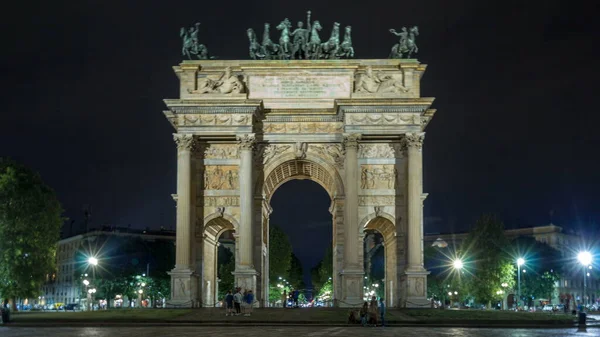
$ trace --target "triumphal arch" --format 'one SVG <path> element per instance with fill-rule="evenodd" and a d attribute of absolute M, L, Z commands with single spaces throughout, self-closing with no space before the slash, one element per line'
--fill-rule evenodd
<path fill-rule="evenodd" d="M 279 186 L 292 179 L 309 179 L 321 185 L 331 197 L 330 209 L 333 229 L 334 299 L 337 306 L 355 306 L 363 301 L 363 241 L 365 230 L 377 230 L 384 238 L 386 264 L 385 277 L 387 306 L 402 307 L 420 306 L 426 303 L 427 286 L 423 258 L 423 202 L 426 196 L 422 190 L 422 148 L 425 127 L 436 112 L 430 107 L 434 99 L 421 97 L 420 82 L 426 66 L 413 59 L 366 59 L 362 60 L 254 60 L 242 61 L 208 60 L 186 61 L 173 68 L 180 81 L 180 98 L 167 100 L 165 115 L 176 131 L 174 138 L 177 148 L 177 194 L 173 195 L 177 205 L 176 266 L 170 273 L 172 279 L 170 304 L 180 306 L 213 306 L 217 299 L 217 248 L 219 235 L 228 230 L 235 231 L 235 283 L 240 287 L 253 290 L 260 306 L 265 306 L 269 291 L 269 232 L 270 199 Z"/>

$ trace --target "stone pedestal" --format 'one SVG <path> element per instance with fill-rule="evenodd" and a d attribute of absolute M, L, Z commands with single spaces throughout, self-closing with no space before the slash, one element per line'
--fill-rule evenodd
<path fill-rule="evenodd" d="M 427 298 L 427 278 L 428 272 L 424 270 L 419 272 L 413 272 L 406 270 L 402 281 L 404 289 L 404 293 L 406 294 L 404 301 L 403 306 L 409 308 L 429 308 L 431 305 Z"/>
<path fill-rule="evenodd" d="M 341 272 L 342 284 L 342 299 L 338 301 L 337 305 L 340 307 L 355 307 L 359 306 L 364 302 L 363 295 L 364 275 L 364 271 L 361 269 L 356 269 L 354 270 L 344 270 Z"/>
<path fill-rule="evenodd" d="M 167 303 L 167 307 L 176 308 L 190 308 L 199 307 L 198 294 L 198 287 L 199 277 L 191 270 L 179 270 L 175 269 L 168 273 L 171 277 L 171 299 Z"/>

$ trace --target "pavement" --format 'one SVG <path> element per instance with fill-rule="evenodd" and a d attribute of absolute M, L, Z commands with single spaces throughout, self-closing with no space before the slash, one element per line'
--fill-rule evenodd
<path fill-rule="evenodd" d="M 512 336 L 517 337 L 536 336 L 553 337 L 584 336 L 600 336 L 600 328 L 588 329 L 587 333 L 578 333 L 575 328 L 551 329 L 506 329 L 472 328 L 395 327 L 259 327 L 192 327 L 173 326 L 169 327 L 49 327 L 45 328 L 17 327 L 0 327 L 0 336 L 22 337 L 37 336 L 41 335 L 45 337 L 110 337 L 133 336 L 176 336 L 180 337 L 193 336 L 246 337 L 254 336 L 267 337 L 292 337 L 296 336 L 317 337 L 339 336 L 343 337 L 370 336 L 385 337 L 389 336 L 396 337 L 473 337 L 477 336 L 492 337 L 507 337 Z"/>

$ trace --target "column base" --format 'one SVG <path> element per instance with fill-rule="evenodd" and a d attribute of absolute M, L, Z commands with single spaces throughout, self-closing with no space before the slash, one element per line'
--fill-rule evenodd
<path fill-rule="evenodd" d="M 401 286 L 403 290 L 404 296 L 402 295 L 401 306 L 407 308 L 427 308 L 431 307 L 431 303 L 427 298 L 427 276 L 429 272 L 422 268 L 410 268 L 405 271 L 405 275 L 402 277 Z"/>
<path fill-rule="evenodd" d="M 192 308 L 201 306 L 198 296 L 198 286 L 199 278 L 192 269 L 178 269 L 176 268 L 167 273 L 171 276 L 171 298 L 167 301 L 166 306 L 170 308 Z"/>
<path fill-rule="evenodd" d="M 337 300 L 337 306 L 342 307 L 353 307 L 360 306 L 364 301 L 363 296 L 364 274 L 364 270 L 348 270 L 341 271 L 342 298 Z"/>
<path fill-rule="evenodd" d="M 235 280 L 235 287 L 241 287 L 243 292 L 247 290 L 252 290 L 255 298 L 255 302 L 254 307 L 259 307 L 260 305 L 257 298 L 257 277 L 259 274 L 255 269 L 251 268 L 245 269 L 247 268 L 240 268 L 233 272 Z"/>

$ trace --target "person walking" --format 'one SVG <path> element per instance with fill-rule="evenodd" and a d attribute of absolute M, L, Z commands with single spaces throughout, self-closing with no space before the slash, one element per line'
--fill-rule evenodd
<path fill-rule="evenodd" d="M 249 290 L 246 295 L 245 297 L 246 303 L 246 311 L 244 316 L 251 316 L 253 307 L 254 297 L 252 290 Z"/>
<path fill-rule="evenodd" d="M 233 307 L 234 297 L 231 290 L 229 290 L 226 295 L 224 300 L 226 308 L 226 316 L 233 316 Z"/>
<path fill-rule="evenodd" d="M 384 327 L 385 325 L 385 321 L 384 317 L 386 312 L 386 308 L 385 303 L 383 298 L 380 298 L 379 303 L 379 313 L 381 322 L 381 326 Z"/>
<path fill-rule="evenodd" d="M 234 304 L 235 310 L 235 314 L 236 316 L 241 314 L 241 305 L 242 299 L 241 288 L 237 288 L 236 291 L 236 292 L 233 297 Z"/>

